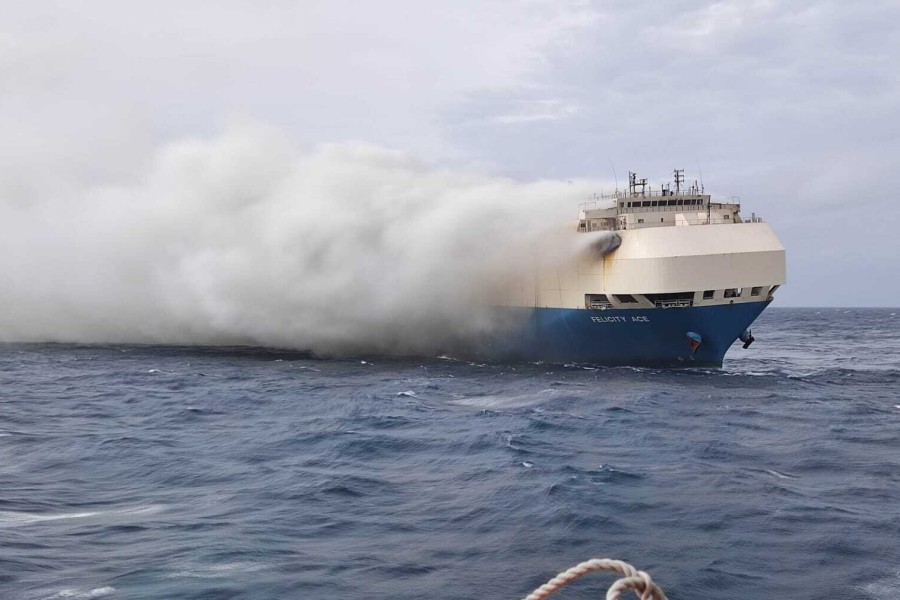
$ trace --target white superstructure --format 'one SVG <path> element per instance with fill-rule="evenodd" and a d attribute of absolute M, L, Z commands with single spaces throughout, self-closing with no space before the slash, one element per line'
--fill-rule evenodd
<path fill-rule="evenodd" d="M 695 185 L 683 190 L 683 171 L 675 170 L 675 190 L 668 185 L 656 191 L 648 191 L 645 179 L 629 173 L 629 192 L 619 192 L 581 206 L 576 235 L 585 236 L 585 247 L 614 247 L 608 252 L 585 252 L 575 260 L 544 262 L 536 269 L 534 278 L 518 281 L 507 289 L 506 305 L 574 309 L 631 309 L 695 307 L 763 301 L 771 298 L 776 289 L 786 281 L 785 250 L 769 225 L 754 215 L 747 219 L 741 218 L 739 200 L 715 201 Z M 597 206 L 605 200 L 609 206 Z"/>

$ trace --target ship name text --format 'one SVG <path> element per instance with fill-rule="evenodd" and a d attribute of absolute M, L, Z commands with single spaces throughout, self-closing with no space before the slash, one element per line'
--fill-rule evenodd
<path fill-rule="evenodd" d="M 597 323 L 624 323 L 630 320 L 624 316 L 617 316 L 601 317 L 593 316 L 595 317 L 590 317 L 591 321 Z M 630 319 L 631 322 L 642 323 L 649 323 L 650 321 L 649 317 L 645 316 L 632 316 Z"/>

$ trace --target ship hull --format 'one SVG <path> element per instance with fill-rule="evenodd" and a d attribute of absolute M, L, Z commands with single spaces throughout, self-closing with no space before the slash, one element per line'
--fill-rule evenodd
<path fill-rule="evenodd" d="M 503 308 L 508 325 L 503 334 L 492 338 L 483 348 L 482 357 L 493 359 L 584 363 L 602 365 L 689 366 L 721 366 L 726 352 L 768 305 L 769 300 L 684 308 L 623 309 L 596 310 L 553 308 Z M 689 332 L 699 335 L 703 342 L 694 350 L 688 336 Z"/>

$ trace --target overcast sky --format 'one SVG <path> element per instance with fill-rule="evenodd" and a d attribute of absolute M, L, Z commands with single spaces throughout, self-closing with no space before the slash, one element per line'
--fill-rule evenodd
<path fill-rule="evenodd" d="M 749 1 L 444 1 L 412 2 L 289 1 L 19 2 L 0 0 L 0 193 L 21 203 L 48 191 L 48 182 L 63 178 L 100 186 L 127 183 L 156 146 L 187 136 L 212 136 L 234 118 L 268 122 L 303 147 L 354 139 L 400 150 L 433 165 L 525 180 L 590 178 L 613 182 L 612 163 L 621 183 L 630 169 L 656 184 L 669 179 L 672 168 L 686 168 L 688 180 L 699 178 L 698 164 L 708 192 L 741 196 L 744 213 L 755 212 L 770 222 L 788 250 L 788 284 L 778 296 L 778 305 L 899 305 L 900 300 L 900 4 L 895 0 L 859 2 Z"/>

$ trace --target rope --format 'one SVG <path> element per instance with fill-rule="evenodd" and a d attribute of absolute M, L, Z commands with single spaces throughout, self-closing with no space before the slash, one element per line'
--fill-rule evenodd
<path fill-rule="evenodd" d="M 618 573 L 623 576 L 612 584 L 606 593 L 606 600 L 618 600 L 622 592 L 628 590 L 633 590 L 640 600 L 667 600 L 663 591 L 652 580 L 648 573 L 636 570 L 632 565 L 615 559 L 591 559 L 562 572 L 529 594 L 524 600 L 543 600 L 569 583 L 589 573 L 597 571 L 610 571 Z"/>

